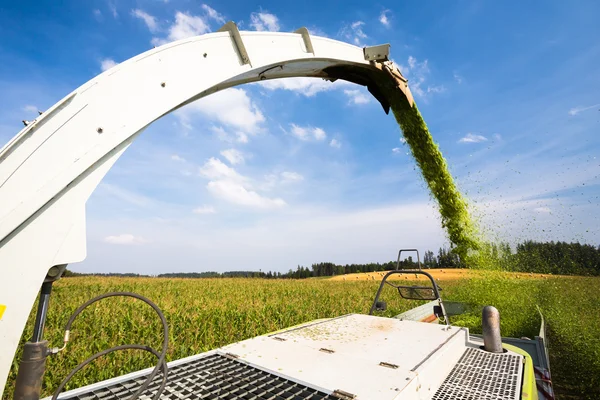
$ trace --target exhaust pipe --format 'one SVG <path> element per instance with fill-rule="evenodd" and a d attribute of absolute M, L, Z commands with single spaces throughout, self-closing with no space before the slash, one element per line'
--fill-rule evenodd
<path fill-rule="evenodd" d="M 493 353 L 503 353 L 500 330 L 500 316 L 498 310 L 492 306 L 487 306 L 483 308 L 482 315 L 482 326 L 484 346 L 484 350 Z"/>

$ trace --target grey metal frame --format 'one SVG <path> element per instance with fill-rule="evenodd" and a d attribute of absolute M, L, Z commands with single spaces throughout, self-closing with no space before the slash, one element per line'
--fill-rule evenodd
<path fill-rule="evenodd" d="M 419 270 L 422 270 L 422 266 L 421 264 L 420 257 L 418 249 L 402 249 L 400 250 L 399 250 L 396 267 L 396 270 L 400 270 L 400 259 L 402 252 L 416 252 L 417 256 L 417 260 L 419 268 Z"/>
<path fill-rule="evenodd" d="M 369 312 L 369 315 L 373 315 L 374 312 L 381 293 L 385 284 L 387 284 L 397 289 L 400 288 L 414 288 L 429 289 L 429 287 L 423 287 L 419 286 L 415 287 L 411 287 L 402 285 L 395 285 L 386 281 L 391 276 L 397 274 L 419 274 L 424 275 L 430 279 L 434 293 L 442 312 L 444 319 L 446 325 L 449 325 L 449 319 L 447 315 L 439 292 L 439 288 L 434 279 L 430 274 L 424 271 L 420 270 L 395 270 L 387 273 L 383 278 L 381 282 Z"/>

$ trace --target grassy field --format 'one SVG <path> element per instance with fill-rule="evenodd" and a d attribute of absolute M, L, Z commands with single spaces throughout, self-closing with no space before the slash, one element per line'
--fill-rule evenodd
<path fill-rule="evenodd" d="M 93 296 L 111 291 L 133 291 L 151 298 L 164 311 L 170 326 L 169 360 L 195 354 L 230 343 L 318 318 L 331 317 L 348 313 L 367 313 L 378 285 L 378 280 L 337 280 L 311 279 L 302 281 L 247 279 L 205 279 L 111 278 L 88 277 L 62 279 L 55 286 L 47 322 L 46 338 L 50 340 L 52 346 L 61 345 L 64 325 L 77 306 Z M 549 325 L 551 365 L 555 387 L 561 399 L 581 398 L 600 399 L 600 319 L 594 311 L 600 309 L 600 278 L 527 277 L 492 272 L 485 276 L 475 275 L 455 280 L 445 280 L 441 283 L 444 299 L 469 303 L 472 307 L 471 313 L 454 317 L 453 324 L 469 327 L 474 332 L 480 332 L 480 307 L 491 303 L 500 310 L 503 336 L 536 336 L 540 321 L 535 306 L 540 305 Z M 75 321 L 67 350 L 49 359 L 44 384 L 44 395 L 49 395 L 67 373 L 81 361 L 96 352 L 118 344 L 135 343 L 148 344 L 160 349 L 161 327 L 152 310 L 141 302 L 112 298 L 91 306 Z M 152 365 L 154 360 L 144 354 L 126 352 L 99 360 L 76 376 L 70 389 Z M 387 315 L 393 315 L 420 304 L 400 299 L 390 288 L 382 297 L 388 302 Z M 15 360 L 3 398 L 11 399 L 17 364 Z M 23 338 L 30 338 L 32 330 L 32 314 Z"/>

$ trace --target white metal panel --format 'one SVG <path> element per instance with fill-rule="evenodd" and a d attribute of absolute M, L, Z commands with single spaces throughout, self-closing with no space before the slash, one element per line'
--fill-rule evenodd
<path fill-rule="evenodd" d="M 235 354 L 244 360 L 304 382 L 331 390 L 341 390 L 357 395 L 359 399 L 421 399 L 431 397 L 439 385 L 464 351 L 468 336 L 468 329 L 415 322 L 354 314 L 267 336 L 259 337 L 224 347 L 223 351 Z M 397 368 L 381 366 L 381 362 L 391 364 Z M 427 382 L 416 378 L 421 374 Z"/>

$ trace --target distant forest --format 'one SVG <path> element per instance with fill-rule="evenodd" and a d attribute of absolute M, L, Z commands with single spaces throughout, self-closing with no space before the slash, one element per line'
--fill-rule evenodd
<path fill-rule="evenodd" d="M 600 246 L 596 247 L 587 244 L 558 242 L 541 242 L 527 241 L 517 245 L 514 252 L 509 243 L 491 244 L 486 246 L 487 257 L 499 268 L 507 271 L 570 275 L 600 276 Z M 161 274 L 151 277 L 168 278 L 226 278 L 235 277 L 277 279 L 300 279 L 314 277 L 322 277 L 363 272 L 388 271 L 397 268 L 397 261 L 390 261 L 386 263 L 352 264 L 340 265 L 329 262 L 313 263 L 310 268 L 302 266 L 292 269 L 285 273 L 278 272 L 248 271 L 234 271 L 221 273 L 212 271 L 187 273 L 169 273 Z M 436 254 L 429 250 L 425 252 L 421 265 L 423 269 L 440 268 L 468 268 L 457 254 L 445 248 L 440 248 Z M 64 277 L 90 275 L 101 276 L 142 277 L 151 275 L 146 275 L 130 273 L 103 273 L 85 274 L 77 273 L 67 270 Z M 418 263 L 411 255 L 404 260 L 400 261 L 399 269 L 411 269 L 418 268 Z"/>

